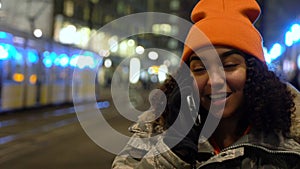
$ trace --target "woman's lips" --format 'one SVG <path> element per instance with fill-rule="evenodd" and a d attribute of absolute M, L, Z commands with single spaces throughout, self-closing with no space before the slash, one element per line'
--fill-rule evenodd
<path fill-rule="evenodd" d="M 225 105 L 225 104 L 227 100 L 229 96 L 230 98 L 231 93 L 227 92 L 223 92 L 223 93 L 210 94 L 206 96 L 210 99 L 208 100 L 211 100 L 211 104 L 216 106 Z"/>

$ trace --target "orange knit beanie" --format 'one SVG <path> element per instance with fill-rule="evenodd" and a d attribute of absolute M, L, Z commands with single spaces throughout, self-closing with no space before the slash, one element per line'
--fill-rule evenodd
<path fill-rule="evenodd" d="M 186 39 L 184 48 L 182 56 L 182 61 L 187 61 L 190 55 L 198 49 L 210 45 L 217 45 L 231 47 L 237 49 L 254 56 L 264 62 L 265 61 L 263 51 L 262 42 L 262 38 L 260 34 L 253 24 L 256 21 L 260 14 L 260 8 L 255 0 L 200 0 L 193 10 L 191 16 L 191 18 L 194 24 L 190 30 Z M 201 31 L 202 35 L 198 33 Z M 206 36 L 204 39 L 204 35 Z"/>

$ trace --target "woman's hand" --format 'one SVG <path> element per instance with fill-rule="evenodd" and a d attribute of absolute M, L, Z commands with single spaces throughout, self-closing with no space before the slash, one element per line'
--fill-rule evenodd
<path fill-rule="evenodd" d="M 201 129 L 201 124 L 200 126 L 201 119 L 198 112 L 199 108 L 199 93 L 194 86 L 193 77 L 187 76 L 178 80 L 179 82 L 177 87 L 172 91 L 168 98 L 167 107 L 169 114 L 167 115 L 165 120 L 167 129 L 166 134 L 164 138 L 164 142 L 171 148 L 171 150 L 183 160 L 191 164 L 195 162 L 196 157 L 198 150 L 198 141 Z"/>

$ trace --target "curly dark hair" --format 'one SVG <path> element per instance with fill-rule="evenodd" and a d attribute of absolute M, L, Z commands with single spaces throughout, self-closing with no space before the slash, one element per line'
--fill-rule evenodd
<path fill-rule="evenodd" d="M 247 119 L 249 125 L 250 123 L 255 131 L 266 133 L 273 132 L 282 132 L 283 135 L 287 137 L 289 135 L 291 124 L 291 116 L 295 109 L 295 105 L 293 100 L 295 96 L 287 89 L 287 85 L 272 71 L 269 70 L 266 64 L 262 62 L 255 57 L 245 54 L 245 59 L 247 67 L 247 78 L 244 90 L 244 93 L 246 109 L 245 115 L 249 115 Z"/>
<path fill-rule="evenodd" d="M 295 110 L 295 105 L 293 100 L 295 96 L 288 89 L 286 84 L 272 71 L 270 71 L 265 63 L 250 55 L 243 54 L 247 67 L 247 77 L 244 89 L 245 106 L 245 110 L 244 115 L 239 124 L 241 126 L 237 132 L 237 134 L 242 134 L 246 128 L 250 125 L 254 132 L 269 134 L 267 133 L 276 133 L 281 132 L 283 136 L 288 137 L 290 132 L 291 122 L 291 116 Z M 174 78 L 169 75 L 167 80 L 160 86 L 160 90 L 162 90 L 167 97 L 178 85 Z M 168 110 L 168 108 L 166 108 L 159 119 L 161 124 L 166 127 L 164 123 L 164 119 L 168 116 L 173 115 Z M 157 107 L 161 101 L 160 96 L 155 100 Z M 180 76 L 180 68 L 174 76 Z M 203 111 L 201 107 L 199 108 Z"/>

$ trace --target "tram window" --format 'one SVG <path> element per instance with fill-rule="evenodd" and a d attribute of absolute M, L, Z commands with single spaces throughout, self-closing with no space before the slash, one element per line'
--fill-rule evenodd
<path fill-rule="evenodd" d="M 21 64 L 17 62 L 13 59 L 3 62 L 3 80 L 9 82 L 13 82 L 20 83 L 24 81 L 24 65 Z"/>
<path fill-rule="evenodd" d="M 68 78 L 68 73 L 67 68 L 59 66 L 56 66 L 55 69 L 56 78 L 55 81 L 60 82 L 66 82 Z"/>
<path fill-rule="evenodd" d="M 38 56 L 38 52 L 35 50 L 31 49 L 27 49 L 27 73 L 28 77 L 27 79 L 27 83 L 32 84 L 36 84 L 37 80 L 38 64 L 39 57 Z"/>
<path fill-rule="evenodd" d="M 43 67 L 38 71 L 38 75 L 39 79 L 38 79 L 40 83 L 44 84 L 48 84 L 49 82 L 49 75 L 48 74 L 50 73 L 47 73 L 49 70 Z"/>
<path fill-rule="evenodd" d="M 11 78 L 11 70 L 10 72 L 11 67 L 11 63 L 10 58 L 12 54 L 13 56 L 13 51 L 14 51 L 10 44 L 0 43 L 1 54 L 0 58 L 1 64 L 1 72 L 2 76 L 1 74 L 3 80 L 9 79 L 10 76 Z"/>
<path fill-rule="evenodd" d="M 45 84 L 51 84 L 56 81 L 57 74 L 56 65 L 58 62 L 57 60 L 58 56 L 56 52 L 50 51 L 45 51 L 42 53 L 41 66 L 42 67 L 39 72 L 39 77 L 40 83 Z"/>
<path fill-rule="evenodd" d="M 10 60 L 3 60 L 2 63 L 2 74 L 3 80 L 12 80 L 11 77 L 12 77 L 11 72 L 12 74 L 11 67 L 12 67 L 11 64 Z"/>
<path fill-rule="evenodd" d="M 11 66 L 12 74 L 12 79 L 14 82 L 21 83 L 24 81 L 25 77 L 24 72 L 25 74 L 24 66 L 25 68 L 24 61 L 24 50 L 20 48 L 18 48 L 16 53 L 13 57 L 12 62 L 12 68 Z"/>
<path fill-rule="evenodd" d="M 15 83 L 22 83 L 24 80 L 24 61 L 22 49 L 17 49 L 13 46 L 8 44 L 5 44 L 5 49 L 8 53 L 8 55 L 7 59 L 3 60 L 2 63 L 2 71 L 3 80 L 4 82 Z"/>

